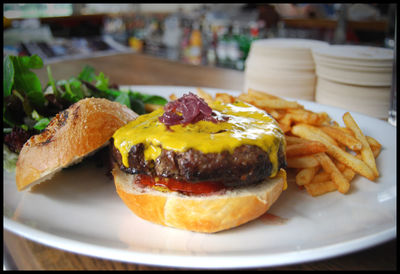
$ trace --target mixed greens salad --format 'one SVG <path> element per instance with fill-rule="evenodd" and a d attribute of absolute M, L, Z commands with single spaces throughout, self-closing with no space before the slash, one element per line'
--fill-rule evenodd
<path fill-rule="evenodd" d="M 3 61 L 3 144 L 4 158 L 10 159 L 9 152 L 18 154 L 24 144 L 32 135 L 40 133 L 49 123 L 52 118 L 59 112 L 67 108 L 74 103 L 82 99 L 89 97 L 97 97 L 104 98 L 121 103 L 127 106 L 137 113 L 142 114 L 146 113 L 145 108 L 145 104 L 165 105 L 168 101 L 161 96 L 144 94 L 136 91 L 128 90 L 120 90 L 117 84 L 110 84 L 109 78 L 102 72 L 96 73 L 93 67 L 86 65 L 78 75 L 69 79 L 57 80 L 53 78 L 50 66 L 47 66 L 48 83 L 43 87 L 38 77 L 32 70 L 44 68 L 43 61 L 38 55 L 26 56 L 19 56 L 7 55 Z M 16 156 L 11 154 L 11 158 L 16 161 Z"/>

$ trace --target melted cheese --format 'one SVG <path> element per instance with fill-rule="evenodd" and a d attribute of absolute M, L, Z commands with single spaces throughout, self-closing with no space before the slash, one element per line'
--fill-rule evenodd
<path fill-rule="evenodd" d="M 179 152 L 184 152 L 191 148 L 201 151 L 203 153 L 219 153 L 226 150 L 232 153 L 234 149 L 244 144 L 255 145 L 259 147 L 269 154 L 270 160 L 272 164 L 272 172 L 271 177 L 275 176 L 278 171 L 278 150 L 281 142 L 285 145 L 284 134 L 274 119 L 262 110 L 243 102 L 236 102 L 232 104 L 224 104 L 216 101 L 211 107 L 218 117 L 221 115 L 230 117 L 227 121 L 215 123 L 208 121 L 200 121 L 194 124 L 170 126 L 170 130 L 162 123 L 158 119 L 165 111 L 161 108 L 156 110 L 151 113 L 140 116 L 135 120 L 129 123 L 115 132 L 113 136 L 114 140 L 114 144 L 121 154 L 123 164 L 128 168 L 128 154 L 132 146 L 143 143 L 145 148 L 144 155 L 146 161 L 155 160 L 161 154 L 161 148 L 168 150 L 173 150 Z"/>

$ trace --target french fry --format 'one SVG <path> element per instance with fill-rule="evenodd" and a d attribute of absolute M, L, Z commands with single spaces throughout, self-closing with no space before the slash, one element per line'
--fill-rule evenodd
<path fill-rule="evenodd" d="M 320 166 L 316 166 L 316 167 L 305 168 L 301 169 L 300 170 L 297 174 L 295 180 L 297 184 L 297 185 L 302 186 L 310 183 L 320 168 Z"/>
<path fill-rule="evenodd" d="M 304 185 L 304 186 L 308 193 L 314 197 L 318 196 L 337 190 L 337 185 L 332 181 L 322 181 L 324 182 L 312 183 L 308 184 Z"/>
<path fill-rule="evenodd" d="M 312 184 L 317 183 L 326 182 L 324 181 L 329 181 L 331 178 L 330 174 L 323 170 L 322 169 L 319 173 L 315 174 L 315 175 L 312 179 L 310 183 Z"/>
<path fill-rule="evenodd" d="M 377 140 L 372 137 L 368 136 L 366 136 L 366 138 L 371 148 L 373 154 L 376 159 L 379 155 L 381 150 L 381 145 Z"/>
<path fill-rule="evenodd" d="M 280 98 L 276 96 L 265 92 L 259 91 L 249 88 L 248 91 L 247 91 L 250 96 L 258 98 L 269 99 L 276 99 Z"/>
<path fill-rule="evenodd" d="M 371 168 L 361 160 L 349 153 L 334 145 L 321 135 L 319 135 L 317 131 L 313 132 L 307 131 L 307 128 L 311 126 L 308 125 L 300 124 L 292 127 L 292 133 L 303 138 L 316 141 L 319 141 L 324 144 L 327 148 L 327 153 L 334 158 L 348 166 L 354 170 L 354 171 L 372 181 L 376 178 L 376 177 Z"/>
<path fill-rule="evenodd" d="M 287 114 L 283 115 L 279 121 L 279 123 L 284 125 L 290 128 L 291 127 L 292 119 L 292 115 L 289 113 L 285 113 Z"/>
<path fill-rule="evenodd" d="M 295 136 L 290 136 L 286 135 L 285 137 L 287 144 L 287 145 L 294 144 L 300 144 L 304 143 L 309 142 L 308 140 Z"/>
<path fill-rule="evenodd" d="M 316 125 L 320 125 L 324 120 L 325 122 L 326 117 L 320 116 L 319 114 L 303 109 L 288 109 L 288 113 L 290 117 L 291 120 L 296 122 L 309 124 Z"/>
<path fill-rule="evenodd" d="M 288 167 L 293 168 L 304 168 L 315 167 L 319 165 L 319 163 L 312 155 L 309 155 L 305 156 L 291 158 L 287 158 L 287 163 Z"/>
<path fill-rule="evenodd" d="M 288 101 L 282 98 L 281 98 L 261 92 L 250 89 L 249 89 L 247 94 L 242 94 L 238 97 L 245 101 L 251 102 L 257 106 L 263 108 L 283 109 L 292 108 L 304 108 L 303 106 L 294 101 Z"/>
<path fill-rule="evenodd" d="M 215 99 L 216 101 L 220 101 L 226 103 L 233 103 L 235 100 L 236 99 L 232 96 L 226 93 L 216 93 Z"/>
<path fill-rule="evenodd" d="M 319 128 L 311 125 L 301 123 L 292 127 L 292 134 L 296 135 L 309 140 L 315 141 L 319 141 L 323 140 L 325 141 L 321 143 L 327 142 L 332 145 L 338 146 L 337 142 L 335 140 L 325 133 Z"/>
<path fill-rule="evenodd" d="M 350 183 L 351 181 L 354 177 L 356 173 L 350 168 L 346 167 L 342 172 L 343 175 Z"/>
<path fill-rule="evenodd" d="M 309 142 L 287 145 L 286 150 L 286 155 L 288 158 L 302 156 L 326 151 L 326 146 L 320 142 L 316 141 L 309 141 Z"/>
<path fill-rule="evenodd" d="M 340 129 L 336 127 L 328 126 L 324 126 L 320 128 L 327 134 L 338 142 L 343 144 L 349 148 L 354 151 L 359 150 L 361 150 L 362 146 L 362 143 L 351 135 Z"/>
<path fill-rule="evenodd" d="M 203 99 L 204 99 L 204 100 L 207 104 L 211 104 L 209 103 L 213 102 L 213 97 L 211 95 L 201 88 L 198 87 L 197 90 L 197 95 Z"/>
<path fill-rule="evenodd" d="M 344 194 L 347 193 L 350 187 L 350 183 L 349 182 L 342 174 L 337 168 L 330 158 L 324 153 L 318 153 L 313 156 L 320 162 L 320 163 L 323 169 L 329 174 L 330 174 L 332 181 L 337 185 L 338 189 L 338 191 Z"/>
<path fill-rule="evenodd" d="M 375 177 L 379 177 L 379 173 L 376 166 L 376 162 L 370 146 L 365 136 L 349 112 L 346 112 L 343 116 L 343 120 L 347 127 L 351 129 L 354 133 L 356 138 L 362 143 L 362 147 L 361 152 L 362 159 L 372 170 L 375 176 Z"/>
<path fill-rule="evenodd" d="M 296 102 L 292 101 L 288 101 L 283 99 L 268 99 L 266 100 L 259 100 L 255 102 L 256 105 L 260 107 L 267 107 L 277 109 L 298 108 L 302 105 L 300 105 Z"/>
<path fill-rule="evenodd" d="M 283 123 L 278 122 L 279 126 L 282 130 L 284 133 L 290 132 L 291 130 L 291 126 L 286 124 L 281 124 Z"/>

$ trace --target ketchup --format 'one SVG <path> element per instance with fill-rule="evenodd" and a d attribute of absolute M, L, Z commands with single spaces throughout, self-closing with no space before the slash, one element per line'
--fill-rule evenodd
<path fill-rule="evenodd" d="M 155 188 L 158 187 L 165 188 L 170 191 L 176 191 L 181 192 L 188 195 L 200 195 L 198 194 L 208 195 L 226 188 L 221 182 L 206 181 L 200 182 L 192 183 L 185 181 L 179 181 L 172 178 L 154 177 L 147 175 L 139 174 L 141 175 L 136 175 L 135 183 Z"/>

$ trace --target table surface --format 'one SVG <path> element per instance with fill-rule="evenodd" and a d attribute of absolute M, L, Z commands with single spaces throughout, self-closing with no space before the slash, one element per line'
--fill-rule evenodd
<path fill-rule="evenodd" d="M 54 79 L 66 79 L 79 73 L 85 64 L 93 66 L 97 73 L 101 71 L 110 78 L 110 82 L 122 85 L 173 85 L 220 88 L 230 90 L 242 90 L 244 77 L 243 72 L 213 67 L 188 65 L 154 57 L 139 54 L 130 53 L 109 56 L 67 61 L 51 64 Z M 3 230 L 4 247 L 4 262 L 7 268 L 23 270 L 174 270 L 170 268 L 127 263 L 96 258 L 68 252 L 43 245 L 32 241 L 5 230 Z M 277 267 L 261 268 L 271 270 L 397 270 L 396 249 L 398 241 L 392 240 L 380 245 L 354 253 L 334 258 L 314 262 Z M 45 68 L 36 72 L 44 85 L 47 80 L 47 74 Z"/>

